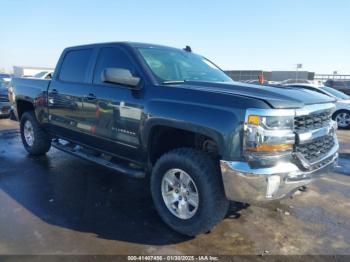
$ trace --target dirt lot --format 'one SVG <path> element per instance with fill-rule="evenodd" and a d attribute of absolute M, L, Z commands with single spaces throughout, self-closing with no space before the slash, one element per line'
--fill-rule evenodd
<path fill-rule="evenodd" d="M 163 224 L 153 207 L 146 181 L 128 178 L 53 149 L 44 157 L 29 157 L 24 150 L 18 136 L 16 123 L 1 119 L 0 127 L 0 254 L 173 254 L 213 254 L 299 254 L 350 254 L 350 130 L 338 131 L 341 147 L 339 165 L 335 173 L 314 183 L 307 192 L 268 207 L 247 207 L 231 208 L 229 216 L 210 233 L 193 238 L 187 238 L 176 233 Z"/>

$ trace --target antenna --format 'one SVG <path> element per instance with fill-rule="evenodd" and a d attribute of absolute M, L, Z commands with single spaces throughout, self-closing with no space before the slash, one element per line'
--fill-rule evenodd
<path fill-rule="evenodd" d="M 190 46 L 186 45 L 186 47 L 182 50 L 185 50 L 187 52 L 192 52 L 192 50 Z"/>

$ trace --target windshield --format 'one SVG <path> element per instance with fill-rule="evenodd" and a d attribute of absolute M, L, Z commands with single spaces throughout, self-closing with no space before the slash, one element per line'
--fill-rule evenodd
<path fill-rule="evenodd" d="M 173 49 L 153 48 L 139 48 L 140 53 L 153 73 L 161 82 L 182 81 L 190 81 L 223 82 L 231 82 L 234 81 L 230 78 L 216 66 L 208 60 L 198 55 L 185 51 Z"/>
<path fill-rule="evenodd" d="M 329 93 L 330 93 L 334 96 L 340 99 L 350 99 L 350 97 L 343 93 L 330 87 L 326 86 L 322 87 L 322 89 L 323 89 Z"/>

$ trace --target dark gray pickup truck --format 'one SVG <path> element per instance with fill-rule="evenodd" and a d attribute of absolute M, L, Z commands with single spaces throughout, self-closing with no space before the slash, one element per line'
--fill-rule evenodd
<path fill-rule="evenodd" d="M 214 64 L 202 56 L 192 53 L 191 48 L 179 49 L 149 44 L 118 42 L 71 47 L 64 50 L 51 80 L 13 79 L 10 89 L 10 99 L 20 123 L 21 134 L 24 146 L 29 153 L 35 155 L 44 154 L 53 146 L 66 152 L 134 177 L 149 177 L 151 191 L 155 206 L 164 222 L 180 233 L 193 236 L 208 231 L 226 216 L 230 200 L 254 204 L 267 202 L 288 196 L 300 187 L 306 185 L 319 176 L 329 172 L 337 158 L 338 144 L 335 132 L 337 127 L 331 117 L 335 106 L 332 98 L 312 91 L 290 88 L 265 87 L 234 82 Z"/>

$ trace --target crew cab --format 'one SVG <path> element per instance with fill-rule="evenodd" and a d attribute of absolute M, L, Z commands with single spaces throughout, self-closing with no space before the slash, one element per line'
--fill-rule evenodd
<path fill-rule="evenodd" d="M 330 172 L 337 158 L 338 144 L 335 132 L 337 127 L 331 116 L 335 108 L 333 98 L 319 93 L 290 88 L 286 89 L 233 82 L 225 73 L 209 60 L 192 52 L 191 48 L 180 49 L 150 44 L 123 42 L 115 42 L 71 47 L 64 50 L 59 60 L 51 80 L 13 78 L 10 98 L 16 115 L 20 121 L 20 128 L 23 144 L 28 153 L 35 155 L 45 154 L 51 146 L 133 177 L 149 177 L 151 192 L 155 207 L 164 222 L 178 232 L 192 236 L 207 232 L 227 215 L 230 200 L 254 204 L 264 203 L 290 196 L 294 191 L 321 176 Z"/>

